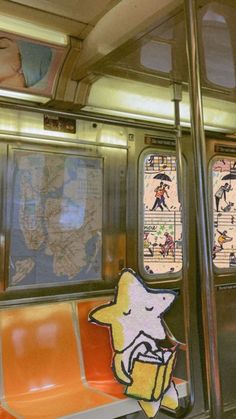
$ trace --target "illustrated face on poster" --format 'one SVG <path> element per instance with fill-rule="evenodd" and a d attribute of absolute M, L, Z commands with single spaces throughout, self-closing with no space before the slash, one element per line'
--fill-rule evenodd
<path fill-rule="evenodd" d="M 10 34 L 4 32 L 0 32 L 0 87 L 10 89 L 24 91 L 28 91 L 41 94 L 48 95 L 52 94 L 53 83 L 59 67 L 65 54 L 65 48 L 52 46 L 33 41 Z"/>
<path fill-rule="evenodd" d="M 165 312 L 170 308 L 176 297 L 175 292 L 170 290 L 158 290 L 148 288 L 140 278 L 130 269 L 124 269 L 118 284 L 114 301 L 108 304 L 95 308 L 89 315 L 90 321 L 110 327 L 114 354 L 113 361 L 113 368 L 115 376 L 119 382 L 126 385 L 125 394 L 130 397 L 137 399 L 147 417 L 153 418 L 161 406 L 174 410 L 178 408 L 178 394 L 172 378 L 176 360 L 176 346 L 171 348 L 163 348 L 159 342 L 166 338 L 166 334 L 163 319 Z"/>
<path fill-rule="evenodd" d="M 235 158 L 227 157 L 228 158 L 217 159 L 213 161 L 212 170 L 213 209 L 214 217 L 214 233 L 213 254 L 212 256 L 214 265 L 218 268 L 223 268 L 227 269 L 236 267 L 236 162 Z"/>

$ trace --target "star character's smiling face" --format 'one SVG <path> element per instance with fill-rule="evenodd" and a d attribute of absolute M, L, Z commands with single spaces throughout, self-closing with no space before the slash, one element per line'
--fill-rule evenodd
<path fill-rule="evenodd" d="M 89 318 L 96 323 L 110 326 L 112 335 L 113 347 L 116 352 L 122 352 L 132 345 L 139 334 L 143 334 L 155 340 L 163 340 L 166 336 L 162 320 L 163 315 L 173 302 L 176 297 L 175 292 L 167 290 L 158 290 L 147 288 L 145 284 L 130 270 L 124 270 L 119 281 L 114 302 L 97 308 L 91 312 Z"/>

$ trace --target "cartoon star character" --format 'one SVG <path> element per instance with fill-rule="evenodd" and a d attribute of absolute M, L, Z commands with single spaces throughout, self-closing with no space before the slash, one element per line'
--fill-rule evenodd
<path fill-rule="evenodd" d="M 176 298 L 176 292 L 169 290 L 158 290 L 148 288 L 140 278 L 130 269 L 125 269 L 122 273 L 116 291 L 114 301 L 96 308 L 89 314 L 90 321 L 103 325 L 109 326 L 111 330 L 112 345 L 114 350 L 113 365 L 114 373 L 118 381 L 126 385 L 125 394 L 138 400 L 147 417 L 154 418 L 161 405 L 175 410 L 178 406 L 178 394 L 172 376 L 176 361 L 176 347 L 167 350 L 159 346 L 159 341 L 167 338 L 162 318 Z"/>

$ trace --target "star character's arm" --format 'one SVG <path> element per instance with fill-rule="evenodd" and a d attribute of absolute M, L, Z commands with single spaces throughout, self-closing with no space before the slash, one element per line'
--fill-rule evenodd
<path fill-rule="evenodd" d="M 145 354 L 149 351 L 153 351 L 153 352 L 157 350 L 157 346 L 155 340 L 141 332 L 135 339 L 131 345 L 126 349 L 122 352 L 122 359 L 123 365 L 122 365 L 124 372 L 125 370 L 126 375 L 130 376 L 130 372 L 132 369 L 135 358 L 137 358 L 139 354 Z"/>
<path fill-rule="evenodd" d="M 127 373 L 124 366 L 123 359 L 123 354 L 121 353 L 117 353 L 114 355 L 113 362 L 113 370 L 116 377 L 118 381 L 124 384 L 130 385 L 132 383 L 132 379 L 131 378 Z"/>

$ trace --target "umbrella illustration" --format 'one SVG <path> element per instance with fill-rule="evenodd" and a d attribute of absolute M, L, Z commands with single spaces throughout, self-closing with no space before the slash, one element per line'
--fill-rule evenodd
<path fill-rule="evenodd" d="M 227 180 L 236 179 L 236 172 L 235 170 L 222 177 L 222 180 Z"/>
<path fill-rule="evenodd" d="M 159 173 L 152 178 L 157 179 L 159 179 L 164 181 L 168 181 L 171 182 L 171 180 L 169 176 L 167 174 L 163 173 Z"/>

